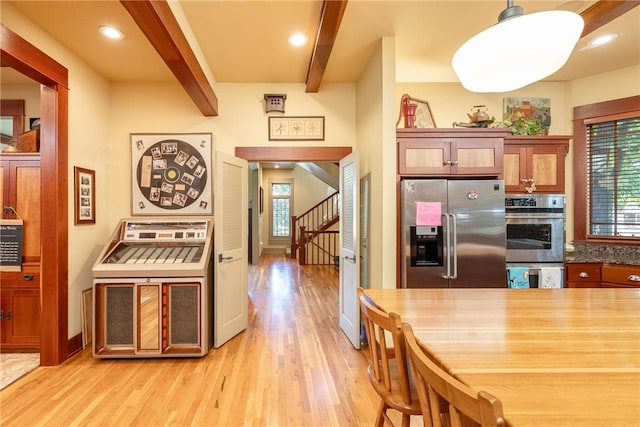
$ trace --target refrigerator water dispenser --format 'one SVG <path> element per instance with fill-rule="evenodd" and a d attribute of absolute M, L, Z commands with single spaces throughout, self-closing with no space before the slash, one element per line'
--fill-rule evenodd
<path fill-rule="evenodd" d="M 438 266 L 443 266 L 443 235 L 441 226 L 410 226 L 410 233 L 411 259 L 411 266 L 415 267 Z"/>

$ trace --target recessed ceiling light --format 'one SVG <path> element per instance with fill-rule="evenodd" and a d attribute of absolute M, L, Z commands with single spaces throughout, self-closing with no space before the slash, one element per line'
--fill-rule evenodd
<path fill-rule="evenodd" d="M 115 27 L 107 26 L 101 26 L 97 29 L 99 29 L 100 33 L 104 35 L 105 37 L 116 40 L 119 40 L 124 38 L 124 33 L 116 28 Z"/>
<path fill-rule="evenodd" d="M 591 46 L 600 46 L 604 44 L 608 43 L 614 40 L 619 35 L 615 34 L 606 34 L 601 36 L 600 36 L 592 40 L 590 43 Z"/>
<path fill-rule="evenodd" d="M 300 33 L 295 33 L 290 36 L 288 40 L 291 45 L 296 47 L 305 45 L 306 44 L 308 40 L 306 36 L 304 34 Z"/>

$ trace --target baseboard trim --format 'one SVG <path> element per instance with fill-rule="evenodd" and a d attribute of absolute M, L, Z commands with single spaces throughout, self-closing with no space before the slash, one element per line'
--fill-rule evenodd
<path fill-rule="evenodd" d="M 263 252 L 272 253 L 281 253 L 286 252 L 287 247 L 265 247 L 264 249 L 263 247 Z"/>
<path fill-rule="evenodd" d="M 69 338 L 68 342 L 67 355 L 67 359 L 80 352 L 83 350 L 82 345 L 82 333 L 80 333 L 70 338 Z"/>

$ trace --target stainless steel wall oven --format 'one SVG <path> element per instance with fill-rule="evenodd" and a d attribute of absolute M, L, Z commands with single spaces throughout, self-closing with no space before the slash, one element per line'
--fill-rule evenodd
<path fill-rule="evenodd" d="M 565 195 L 544 195 L 520 194 L 518 195 L 508 195 L 505 199 L 506 239 L 507 252 L 506 259 L 507 263 L 518 262 L 534 263 L 547 262 L 563 263 L 565 248 Z"/>
<path fill-rule="evenodd" d="M 537 195 L 529 194 L 509 194 L 505 199 L 506 244 L 507 248 L 506 258 L 508 271 L 519 268 L 526 268 L 527 274 L 527 280 L 530 288 L 548 287 L 563 287 L 565 242 L 565 196 L 554 194 Z M 554 276 L 553 286 L 549 285 L 549 274 Z"/>

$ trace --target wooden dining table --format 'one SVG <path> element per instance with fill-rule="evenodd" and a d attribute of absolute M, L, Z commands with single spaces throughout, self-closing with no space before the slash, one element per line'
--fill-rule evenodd
<path fill-rule="evenodd" d="M 428 346 L 445 367 L 462 381 L 477 391 L 486 390 L 501 400 L 507 424 L 519 427 L 531 426 L 540 427 L 568 426 L 577 427 L 603 426 L 640 427 L 640 289 L 593 288 L 554 289 L 369 289 L 364 292 L 383 310 L 399 314 L 403 321 L 411 325 L 417 338 Z"/>

